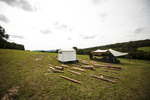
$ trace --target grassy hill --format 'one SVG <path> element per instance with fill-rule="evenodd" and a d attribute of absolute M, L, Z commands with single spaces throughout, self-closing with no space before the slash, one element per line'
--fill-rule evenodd
<path fill-rule="evenodd" d="M 58 54 L 54 53 L 33 52 L 29 51 L 11 50 L 5 49 L 0 49 L 0 99 L 5 95 L 11 91 L 12 87 L 18 86 L 18 92 L 14 95 L 11 96 L 11 98 L 16 99 L 29 99 L 38 100 L 36 99 L 44 100 L 42 99 L 49 100 L 54 99 L 58 100 L 63 99 L 67 100 L 74 99 L 98 100 L 107 99 L 118 100 L 123 99 L 142 100 L 150 98 L 150 85 L 149 87 L 150 81 L 150 62 L 145 60 L 134 60 L 120 59 L 121 63 L 120 65 L 114 64 L 123 68 L 121 71 L 116 71 L 121 74 L 107 72 L 103 72 L 104 67 L 99 68 L 95 68 L 95 71 L 91 70 L 85 69 L 85 72 L 82 72 L 74 70 L 74 71 L 82 73 L 82 75 L 78 75 L 68 72 L 67 73 L 67 68 L 64 69 L 65 73 L 53 73 L 49 68 L 49 64 L 60 66 L 62 64 L 53 58 Z M 99 76 L 99 72 L 100 73 L 113 76 L 120 77 L 120 79 L 115 79 L 103 76 L 105 78 L 116 81 L 116 84 L 97 79 L 90 77 L 90 74 Z M 67 80 L 60 77 L 62 75 L 81 81 L 81 84 L 75 83 Z M 90 62 L 89 55 L 77 55 L 77 57 L 83 60 Z M 68 65 L 70 70 L 73 70 L 70 62 L 65 65 Z M 104 62 L 95 61 L 99 64 L 103 64 Z M 41 64 L 42 68 L 37 66 Z M 52 58 L 52 61 L 48 58 Z"/>
<path fill-rule="evenodd" d="M 150 47 L 141 47 L 136 50 L 141 50 L 147 52 L 149 52 L 150 51 Z"/>

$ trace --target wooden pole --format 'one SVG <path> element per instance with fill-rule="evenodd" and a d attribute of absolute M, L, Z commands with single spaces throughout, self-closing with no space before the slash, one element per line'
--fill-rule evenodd
<path fill-rule="evenodd" d="M 103 70 L 101 71 L 110 72 L 120 74 L 117 72 L 105 70 Z"/>
<path fill-rule="evenodd" d="M 122 69 L 122 67 L 113 66 L 107 65 L 107 68 L 113 68 Z"/>
<path fill-rule="evenodd" d="M 101 74 L 99 75 L 106 76 L 112 78 L 121 79 L 118 77 L 111 76 L 109 75 Z"/>
<path fill-rule="evenodd" d="M 74 64 L 71 65 L 75 66 L 80 67 L 80 65 Z"/>
<path fill-rule="evenodd" d="M 60 77 L 61 77 L 68 80 L 73 81 L 73 82 L 81 84 L 81 82 L 67 77 L 60 75 Z"/>
<path fill-rule="evenodd" d="M 77 70 L 84 72 L 84 69 L 81 69 L 74 67 L 71 68 Z"/>
<path fill-rule="evenodd" d="M 55 73 L 64 73 L 64 71 L 60 71 L 54 69 L 56 68 L 50 67 L 48 67 Z"/>
<path fill-rule="evenodd" d="M 94 67 L 92 66 L 82 65 L 81 68 L 89 69 L 94 70 Z"/>
<path fill-rule="evenodd" d="M 69 68 L 69 66 L 62 64 L 61 65 L 62 67 Z"/>
<path fill-rule="evenodd" d="M 121 71 L 121 69 L 117 69 L 111 68 L 104 68 L 110 70 L 114 70 Z"/>
<path fill-rule="evenodd" d="M 80 75 L 82 74 L 74 71 L 68 70 L 66 71 L 73 73 Z"/>
<path fill-rule="evenodd" d="M 103 80 L 108 82 L 117 83 L 115 81 L 104 78 L 98 77 L 100 76 L 90 75 L 92 77 Z"/>
<path fill-rule="evenodd" d="M 48 67 L 53 71 L 55 71 L 55 68 L 52 67 Z"/>
<path fill-rule="evenodd" d="M 54 67 L 61 70 L 65 69 L 63 67 L 56 66 Z"/>

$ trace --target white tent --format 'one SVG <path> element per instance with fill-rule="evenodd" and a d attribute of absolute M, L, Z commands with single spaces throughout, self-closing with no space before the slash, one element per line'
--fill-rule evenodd
<path fill-rule="evenodd" d="M 73 49 L 59 49 L 58 52 L 58 60 L 62 62 L 76 61 L 76 51 Z"/>
<path fill-rule="evenodd" d="M 110 54 L 111 53 L 114 57 L 123 56 L 127 55 L 129 53 L 124 53 L 113 50 L 114 49 L 102 50 L 99 49 L 95 51 L 92 51 L 92 54 L 95 55 L 101 55 L 102 53 L 106 54 Z"/>

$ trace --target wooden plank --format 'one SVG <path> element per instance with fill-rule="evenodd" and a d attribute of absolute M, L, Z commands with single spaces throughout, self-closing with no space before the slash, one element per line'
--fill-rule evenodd
<path fill-rule="evenodd" d="M 71 68 L 77 70 L 84 72 L 86 71 L 83 69 L 78 68 L 74 67 Z"/>
<path fill-rule="evenodd" d="M 115 66 L 107 65 L 107 68 L 113 68 L 122 69 L 122 67 Z"/>
<path fill-rule="evenodd" d="M 62 67 L 69 68 L 69 66 L 67 65 L 61 64 Z"/>
<path fill-rule="evenodd" d="M 89 75 L 92 77 L 103 80 L 108 82 L 117 83 L 115 81 L 104 78 L 97 76 L 93 75 Z"/>
<path fill-rule="evenodd" d="M 117 72 L 105 70 L 101 70 L 105 72 L 110 72 L 120 74 Z"/>
<path fill-rule="evenodd" d="M 106 76 L 112 78 L 121 79 L 118 77 L 111 76 L 109 75 L 101 74 L 99 75 Z"/>
<path fill-rule="evenodd" d="M 73 73 L 80 75 L 82 74 L 74 71 L 68 70 L 66 71 Z"/>
<path fill-rule="evenodd" d="M 89 69 L 94 70 L 94 67 L 92 66 L 85 65 L 81 65 L 81 68 Z"/>
<path fill-rule="evenodd" d="M 74 64 L 71 65 L 75 66 L 80 67 L 80 65 Z"/>
<path fill-rule="evenodd" d="M 64 70 L 64 68 L 63 67 L 55 66 L 55 68 L 62 70 Z"/>
<path fill-rule="evenodd" d="M 70 77 L 63 76 L 61 75 L 59 76 L 65 79 L 69 80 L 73 82 L 81 84 L 81 82 L 77 80 L 69 78 Z"/>
<path fill-rule="evenodd" d="M 121 71 L 121 69 L 117 69 L 111 68 L 106 68 L 104 69 L 110 70 L 114 70 Z"/>

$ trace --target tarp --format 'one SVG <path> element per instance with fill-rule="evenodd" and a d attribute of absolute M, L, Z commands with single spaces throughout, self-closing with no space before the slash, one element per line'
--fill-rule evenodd
<path fill-rule="evenodd" d="M 124 53 L 113 50 L 114 49 L 102 50 L 99 49 L 95 51 L 92 51 L 92 54 L 95 55 L 101 55 L 102 53 L 106 54 L 110 54 L 111 53 L 114 57 L 123 56 L 127 55 L 129 53 Z"/>

